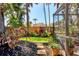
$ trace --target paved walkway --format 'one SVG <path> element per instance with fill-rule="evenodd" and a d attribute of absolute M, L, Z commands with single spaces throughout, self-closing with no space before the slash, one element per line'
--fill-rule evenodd
<path fill-rule="evenodd" d="M 37 47 L 37 56 L 47 56 L 46 49 L 44 45 L 42 44 L 44 43 L 36 43 Z"/>

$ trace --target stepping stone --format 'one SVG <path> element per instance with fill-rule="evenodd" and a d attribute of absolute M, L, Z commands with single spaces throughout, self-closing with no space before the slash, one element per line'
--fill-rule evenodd
<path fill-rule="evenodd" d="M 45 47 L 42 45 L 37 45 L 37 48 L 39 48 L 43 49 Z"/>
<path fill-rule="evenodd" d="M 74 53 L 75 55 L 79 55 L 79 46 L 75 46 L 75 50 Z"/>
<path fill-rule="evenodd" d="M 37 55 L 42 55 L 40 56 L 45 55 L 46 55 L 46 53 L 45 49 L 41 50 L 37 50 Z"/>

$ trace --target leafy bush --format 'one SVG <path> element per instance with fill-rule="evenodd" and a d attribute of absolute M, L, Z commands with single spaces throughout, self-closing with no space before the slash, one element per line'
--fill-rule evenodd
<path fill-rule="evenodd" d="M 52 43 L 51 46 L 51 48 L 60 48 L 60 45 L 56 43 Z"/>
<path fill-rule="evenodd" d="M 60 46 L 58 42 L 58 38 L 57 40 L 56 35 L 53 35 L 49 40 L 48 42 L 50 47 L 53 48 L 59 48 Z"/>
<path fill-rule="evenodd" d="M 43 32 L 42 36 L 45 37 L 51 36 L 49 35 L 51 34 L 47 31 Z"/>
<path fill-rule="evenodd" d="M 73 46 L 74 48 L 74 44 L 72 40 L 72 39 L 67 39 L 67 43 L 68 47 L 72 48 Z"/>
<path fill-rule="evenodd" d="M 37 37 L 39 35 L 37 33 L 31 32 L 28 34 L 33 37 Z"/>

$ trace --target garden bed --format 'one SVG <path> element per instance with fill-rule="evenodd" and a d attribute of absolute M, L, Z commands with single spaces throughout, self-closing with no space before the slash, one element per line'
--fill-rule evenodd
<path fill-rule="evenodd" d="M 13 49 L 12 49 L 8 47 L 8 49 L 5 45 L 1 46 L 0 47 L 0 56 L 36 56 L 36 54 L 37 48 L 35 44 L 33 43 L 23 41 L 19 41 L 21 42 L 17 42 L 20 44 L 18 45 Z"/>

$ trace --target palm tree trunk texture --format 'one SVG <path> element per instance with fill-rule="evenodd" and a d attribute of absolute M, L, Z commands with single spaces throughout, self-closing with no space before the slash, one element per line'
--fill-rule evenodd
<path fill-rule="evenodd" d="M 53 30 L 52 34 L 54 35 L 55 33 L 55 29 L 54 18 L 55 15 L 53 13 Z"/>
<path fill-rule="evenodd" d="M 29 35 L 29 15 L 28 11 L 29 13 L 28 6 L 29 4 L 26 3 L 26 11 L 27 23 L 27 34 L 29 37 L 28 33 Z"/>
<path fill-rule="evenodd" d="M 47 31 L 47 24 L 46 15 L 45 4 L 43 4 L 44 15 L 45 21 L 46 29 Z"/>
<path fill-rule="evenodd" d="M 50 30 L 50 4 L 48 4 L 48 9 L 49 21 L 49 32 Z"/>

